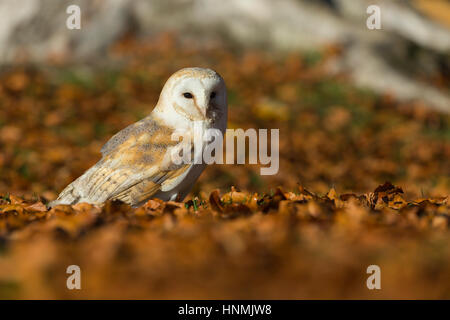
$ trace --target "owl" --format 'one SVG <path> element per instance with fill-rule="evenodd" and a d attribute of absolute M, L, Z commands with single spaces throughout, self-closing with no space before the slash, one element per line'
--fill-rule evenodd
<path fill-rule="evenodd" d="M 193 122 L 201 124 L 201 130 L 218 129 L 224 134 L 227 122 L 227 95 L 225 83 L 221 76 L 211 69 L 197 68 L 184 68 L 173 74 L 166 82 L 160 94 L 159 100 L 152 112 L 146 117 L 115 134 L 101 149 L 102 158 L 82 175 L 70 184 L 61 192 L 56 200 L 50 203 L 49 207 L 61 204 L 70 205 L 83 202 L 99 205 L 108 200 L 120 200 L 136 208 L 151 198 L 180 201 L 184 199 L 205 167 L 205 163 L 189 162 L 175 163 L 170 155 L 181 147 L 181 142 L 173 139 L 173 133 L 180 129 L 192 135 Z M 187 147 L 194 150 L 193 143 Z"/>

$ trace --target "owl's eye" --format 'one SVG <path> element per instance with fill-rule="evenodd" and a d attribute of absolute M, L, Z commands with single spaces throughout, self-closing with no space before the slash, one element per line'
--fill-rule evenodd
<path fill-rule="evenodd" d="M 186 93 L 183 93 L 183 96 L 188 99 L 192 99 L 193 97 L 194 96 L 190 93 L 188 92 L 184 92 Z"/>
<path fill-rule="evenodd" d="M 210 94 L 210 99 L 212 99 L 216 96 L 216 92 L 215 91 Z"/>

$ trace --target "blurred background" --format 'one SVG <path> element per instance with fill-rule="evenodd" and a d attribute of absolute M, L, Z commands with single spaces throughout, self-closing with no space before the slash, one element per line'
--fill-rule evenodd
<path fill-rule="evenodd" d="M 279 184 L 289 188 L 303 183 L 318 192 L 324 192 L 331 186 L 348 191 L 368 191 L 386 180 L 408 186 L 407 191 L 414 194 L 447 195 L 449 190 L 449 132 L 450 6 L 448 1 L 352 1 L 340 0 L 318 1 L 283 0 L 275 2 L 267 0 L 229 1 L 202 0 L 144 1 L 111 0 L 105 1 L 79 1 L 27 0 L 17 6 L 15 1 L 0 1 L 1 22 L 0 45 L 1 80 L 0 87 L 0 191 L 43 194 L 50 198 L 100 158 L 99 149 L 114 133 L 148 114 L 156 103 L 161 88 L 171 73 L 182 67 L 197 66 L 214 68 L 225 78 L 229 88 L 230 112 L 229 127 L 281 128 L 281 162 L 279 175 L 269 177 L 260 176 L 256 166 L 220 166 L 206 172 L 194 191 L 197 195 L 202 189 L 237 187 L 261 192 Z M 381 31 L 366 28 L 367 6 L 377 3 L 381 9 Z M 81 29 L 68 30 L 66 8 L 72 4 L 80 5 L 81 13 Z"/>
<path fill-rule="evenodd" d="M 46 201 L 54 199 L 64 187 L 100 159 L 100 148 L 113 134 L 150 113 L 167 78 L 181 67 L 195 66 L 212 68 L 221 74 L 227 83 L 229 98 L 229 128 L 280 128 L 280 170 L 276 176 L 260 176 L 258 165 L 214 165 L 203 173 L 191 194 L 205 200 L 216 187 L 225 192 L 232 186 L 244 191 L 269 193 L 280 185 L 286 192 L 302 186 L 317 194 L 325 194 L 333 187 L 339 192 L 367 193 L 388 180 L 404 189 L 406 197 L 448 197 L 450 189 L 450 0 L 383 1 L 379 0 L 227 0 L 20 0 L 0 0 L 0 195 L 6 196 L 10 194 Z M 48 240 L 43 240 L 3 263 L 11 268 L 31 253 L 37 254 L 49 246 Z M 370 30 L 366 27 L 367 7 L 375 4 L 381 7 L 381 30 Z M 68 30 L 66 7 L 74 4 L 81 8 L 81 29 Z M 153 288 L 166 288 L 165 297 L 180 297 L 197 285 L 190 283 L 176 295 L 155 280 Z M 312 291 L 286 292 L 285 297 L 323 297 L 323 292 Z M 216 293 L 215 297 L 248 297 L 237 293 L 243 288 L 237 286 Z M 0 294 L 15 296 L 16 283 L 5 281 Z M 43 284 L 33 283 L 45 297 L 55 297 L 54 292 Z M 325 297 L 349 297 L 351 292 L 342 288 Z M 278 297 L 266 287 L 265 297 Z M 32 289 L 21 297 L 37 297 Z M 193 297 L 206 297 L 207 292 L 198 291 Z M 23 267 L 24 274 L 33 269 L 35 264 Z M 139 288 L 134 288 L 132 297 L 139 297 Z M 104 294 L 99 286 L 92 296 Z M 111 291 L 109 296 L 118 297 L 120 291 Z M 448 291 L 440 291 L 435 296 L 448 295 Z"/>

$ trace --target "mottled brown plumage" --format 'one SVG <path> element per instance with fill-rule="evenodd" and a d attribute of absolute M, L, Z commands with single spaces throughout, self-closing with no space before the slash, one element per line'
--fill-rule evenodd
<path fill-rule="evenodd" d="M 222 78 L 215 72 L 209 69 L 193 68 L 187 68 L 179 71 L 170 77 L 163 89 L 157 105 L 151 114 L 145 118 L 125 128 L 112 137 L 101 149 L 102 156 L 101 160 L 63 190 L 58 197 L 50 206 L 61 204 L 74 204 L 80 202 L 86 202 L 96 204 L 101 204 L 107 200 L 120 200 L 132 205 L 136 206 L 153 196 L 166 200 L 179 200 L 185 197 L 189 190 L 204 168 L 203 164 L 184 163 L 174 164 L 170 156 L 171 152 L 180 150 L 188 142 L 172 140 L 172 135 L 176 129 L 182 129 L 191 134 L 192 125 L 193 121 L 200 121 L 204 129 L 212 127 L 220 129 L 223 133 L 226 126 L 227 106 L 225 85 Z M 192 99 L 183 96 L 188 91 L 192 94 Z M 193 145 L 189 142 L 187 149 L 193 151 Z M 214 98 L 211 98 L 211 92 L 214 92 Z"/>

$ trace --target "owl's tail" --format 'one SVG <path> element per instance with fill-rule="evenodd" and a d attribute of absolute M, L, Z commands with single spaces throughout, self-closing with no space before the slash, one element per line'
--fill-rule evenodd
<path fill-rule="evenodd" d="M 102 178 L 105 176 L 101 161 L 99 162 L 70 184 L 59 194 L 58 198 L 47 205 L 50 208 L 59 205 L 72 205 L 81 202 L 85 202 L 93 204 L 101 204 L 107 199 L 108 193 L 97 192 L 97 187 L 103 182 Z"/>
<path fill-rule="evenodd" d="M 92 167 L 79 177 L 67 186 L 59 195 L 57 199 L 51 202 L 47 205 L 49 208 L 53 207 L 57 205 L 72 205 L 81 202 L 87 202 L 84 196 L 83 196 L 85 189 L 88 185 L 87 180 L 88 182 L 89 178 L 95 170 L 95 166 Z"/>
<path fill-rule="evenodd" d="M 75 184 L 76 180 L 70 184 L 61 192 L 56 200 L 50 202 L 47 206 L 51 208 L 57 205 L 69 205 L 76 204 L 79 200 L 81 197 L 79 193 L 77 191 L 77 187 L 76 189 Z"/>

